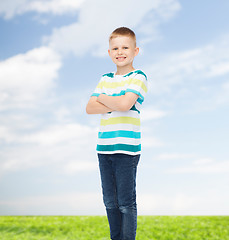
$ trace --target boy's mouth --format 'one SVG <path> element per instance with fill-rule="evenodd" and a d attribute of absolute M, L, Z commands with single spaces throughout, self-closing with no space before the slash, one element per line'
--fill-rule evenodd
<path fill-rule="evenodd" d="M 119 61 L 123 61 L 127 58 L 125 57 L 117 57 L 115 58 Z"/>

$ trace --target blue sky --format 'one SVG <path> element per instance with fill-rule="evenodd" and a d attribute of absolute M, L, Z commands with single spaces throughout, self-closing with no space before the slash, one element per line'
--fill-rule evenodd
<path fill-rule="evenodd" d="M 103 73 L 116 70 L 107 54 L 108 36 L 116 27 L 125 26 L 132 28 L 136 32 L 140 53 L 135 59 L 134 66 L 146 72 L 148 76 L 149 90 L 141 113 L 143 151 L 138 170 L 138 179 L 137 186 L 139 214 L 156 215 L 229 215 L 229 153 L 228 149 L 229 121 L 228 107 L 229 103 L 229 2 L 225 0 L 215 1 L 202 1 L 154 0 L 128 1 L 82 0 L 55 1 L 29 0 L 5 0 L 0 2 L 0 168 L 0 215 L 104 215 L 105 211 L 103 206 L 97 160 L 95 149 L 99 117 L 85 114 L 85 105 Z"/>

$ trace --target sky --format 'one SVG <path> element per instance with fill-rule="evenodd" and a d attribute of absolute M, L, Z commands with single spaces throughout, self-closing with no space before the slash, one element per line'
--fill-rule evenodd
<path fill-rule="evenodd" d="M 214 1 L 145 0 L 127 1 L 84 0 L 0 0 L 0 215 L 105 215 L 105 209 L 103 205 L 97 156 L 95 149 L 100 115 L 86 115 L 85 107 L 102 74 L 117 70 L 107 54 L 109 34 L 117 27 L 126 26 L 135 31 L 140 52 L 134 61 L 134 67 L 147 73 L 149 89 L 141 113 L 142 145 L 142 153 L 137 175 L 137 198 L 139 215 L 229 215 L 229 111 L 229 2 L 225 0 Z"/>

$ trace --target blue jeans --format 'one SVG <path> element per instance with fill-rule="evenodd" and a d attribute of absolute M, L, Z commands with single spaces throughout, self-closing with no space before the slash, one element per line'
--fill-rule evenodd
<path fill-rule="evenodd" d="M 140 157 L 140 155 L 133 156 L 125 154 L 98 154 L 99 163 L 103 195 L 103 199 L 106 209 L 109 224 L 110 228 L 110 235 L 112 240 L 135 240 L 137 225 L 137 218 L 136 195 L 136 173 L 137 167 Z"/>

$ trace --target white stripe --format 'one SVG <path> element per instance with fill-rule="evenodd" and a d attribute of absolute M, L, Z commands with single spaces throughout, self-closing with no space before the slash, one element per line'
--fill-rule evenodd
<path fill-rule="evenodd" d="M 104 154 L 110 154 L 121 153 L 131 155 L 136 155 L 141 154 L 141 151 L 136 152 L 132 152 L 120 150 L 116 150 L 118 151 L 110 151 L 112 152 L 106 151 L 108 152 L 104 151 L 97 151 L 97 153 Z"/>
<path fill-rule="evenodd" d="M 123 86 L 125 87 L 110 88 L 103 87 L 102 89 L 98 88 L 96 89 L 100 89 L 100 91 L 109 95 L 115 94 L 119 94 L 121 91 L 125 91 L 128 87 L 128 85 Z"/>
<path fill-rule="evenodd" d="M 114 81 L 117 82 L 122 82 L 127 80 L 128 78 L 119 77 L 119 75 L 115 75 L 115 77 L 113 78 L 111 78 L 107 76 L 105 76 L 104 81 L 107 82 L 113 83 Z"/>
<path fill-rule="evenodd" d="M 126 138 L 121 138 L 120 137 L 116 138 L 102 139 L 98 138 L 98 144 L 101 145 L 106 145 L 121 144 L 136 145 L 137 145 L 141 144 L 141 140 L 140 139 Z"/>
<path fill-rule="evenodd" d="M 139 102 L 136 102 L 135 106 L 138 111 L 142 110 L 141 109 L 141 105 L 142 106 Z"/>
<path fill-rule="evenodd" d="M 92 93 L 96 93 L 101 94 L 101 89 L 96 88 L 94 92 Z"/>
<path fill-rule="evenodd" d="M 140 132 L 140 126 L 129 124 L 112 124 L 114 125 L 110 124 L 112 125 L 101 126 L 99 127 L 99 131 L 102 132 L 114 131 L 123 130 L 138 132 Z"/>

